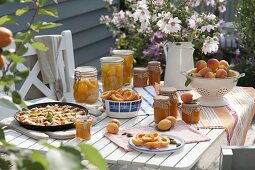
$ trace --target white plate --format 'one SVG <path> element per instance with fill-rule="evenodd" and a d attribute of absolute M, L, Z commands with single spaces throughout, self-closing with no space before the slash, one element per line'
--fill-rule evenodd
<path fill-rule="evenodd" d="M 177 148 L 175 144 L 169 144 L 169 146 L 167 147 L 155 149 L 150 149 L 144 146 L 135 146 L 132 141 L 133 138 L 135 138 L 135 137 L 131 138 L 128 142 L 129 146 L 134 149 L 140 152 L 154 154 L 162 154 L 171 153 L 176 151 L 180 149 L 185 145 L 185 141 L 182 139 L 178 137 L 170 135 L 162 135 L 160 136 L 165 136 L 169 137 L 173 139 L 178 143 L 180 143 L 180 144 Z"/>

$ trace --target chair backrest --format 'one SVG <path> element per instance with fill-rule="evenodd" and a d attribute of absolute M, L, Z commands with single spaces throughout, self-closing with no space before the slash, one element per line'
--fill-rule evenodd
<path fill-rule="evenodd" d="M 72 92 L 72 82 L 73 72 L 75 67 L 74 60 L 73 46 L 72 39 L 72 35 L 70 30 L 66 30 L 61 33 L 61 37 L 62 36 L 58 51 L 60 51 L 58 54 L 58 59 L 59 57 L 57 68 L 55 68 L 59 70 L 59 74 L 62 82 L 63 88 L 63 94 L 70 93 Z M 29 67 L 25 64 L 19 64 L 16 68 L 20 71 L 29 69 L 30 73 L 26 80 L 21 84 L 15 86 L 14 88 L 19 90 L 20 93 L 23 98 L 33 99 L 29 93 L 30 91 L 31 93 L 31 88 L 35 88 L 40 91 L 43 96 L 41 97 L 46 97 L 53 98 L 54 99 L 56 95 L 55 92 L 55 88 L 53 84 L 45 84 L 43 83 L 41 78 L 40 77 L 40 71 L 41 69 L 38 60 L 36 60 L 32 67 L 28 68 Z M 36 54 L 37 54 L 35 49 L 32 46 L 28 45 L 28 52 L 23 56 L 26 57 L 35 57 L 37 58 Z M 15 44 L 12 44 L 12 45 L 7 48 L 15 48 Z"/>
<path fill-rule="evenodd" d="M 219 170 L 254 170 L 255 168 L 255 146 L 243 147 L 231 146 L 221 147 L 220 164 Z"/>

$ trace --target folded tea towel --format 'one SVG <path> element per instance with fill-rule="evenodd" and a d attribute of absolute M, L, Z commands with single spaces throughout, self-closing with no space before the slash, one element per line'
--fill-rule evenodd
<path fill-rule="evenodd" d="M 170 130 L 170 131 L 163 132 L 159 132 L 163 135 L 172 135 L 181 138 L 186 142 L 184 143 L 193 143 L 209 141 L 211 139 L 210 138 L 202 134 L 198 131 L 194 129 L 183 121 L 182 120 L 178 120 L 175 126 L 173 126 Z M 133 127 L 120 130 L 115 136 L 115 134 L 105 133 L 104 136 L 106 137 L 114 143 L 125 150 L 126 151 L 130 151 L 131 149 L 132 148 L 128 147 L 128 140 L 131 138 L 126 135 L 122 135 L 125 134 L 130 134 L 133 136 L 134 136 L 138 133 L 150 133 L 156 131 L 155 127 L 151 126 L 135 126 L 137 127 Z"/>

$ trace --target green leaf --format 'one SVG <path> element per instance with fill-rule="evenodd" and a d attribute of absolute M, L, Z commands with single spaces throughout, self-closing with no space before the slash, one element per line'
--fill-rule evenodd
<path fill-rule="evenodd" d="M 49 111 L 46 116 L 46 119 L 51 122 L 53 118 L 53 112 L 51 112 Z"/>
<path fill-rule="evenodd" d="M 185 80 L 185 85 L 186 87 L 191 83 L 191 79 L 189 78 L 187 78 L 186 82 Z"/>
<path fill-rule="evenodd" d="M 8 160 L 2 159 L 0 155 L 0 169 L 5 170 L 6 170 L 10 169 L 11 165 L 11 162 Z"/>
<path fill-rule="evenodd" d="M 42 22 L 42 23 L 39 27 L 39 29 L 47 29 L 54 28 L 60 26 L 61 26 L 63 25 L 59 23 L 47 22 Z"/>
<path fill-rule="evenodd" d="M 47 51 L 48 50 L 48 46 L 47 48 L 43 43 L 39 42 L 32 42 L 31 44 L 35 49 L 43 51 Z"/>
<path fill-rule="evenodd" d="M 25 109 L 26 109 L 27 111 L 28 107 L 23 99 L 21 101 L 21 106 Z"/>
<path fill-rule="evenodd" d="M 28 47 L 27 47 L 22 43 L 18 43 L 19 47 L 16 52 L 17 55 L 22 56 L 28 51 Z"/>
<path fill-rule="evenodd" d="M 10 16 L 6 15 L 7 16 L 0 17 L 0 25 L 14 23 L 16 22 L 14 18 Z"/>
<path fill-rule="evenodd" d="M 48 166 L 48 162 L 45 156 L 39 151 L 34 151 L 31 156 L 33 161 L 40 163 L 44 168 L 47 168 Z"/>
<path fill-rule="evenodd" d="M 57 9 L 53 8 L 49 8 L 45 9 L 41 8 L 43 9 L 40 9 L 38 13 L 41 15 L 45 15 L 54 17 L 58 17 L 58 13 Z"/>
<path fill-rule="evenodd" d="M 45 170 L 45 168 L 38 162 L 33 162 L 29 159 L 23 159 L 25 158 L 21 159 L 21 161 L 19 161 L 18 168 L 16 169 L 29 170 L 33 170 L 31 169 L 38 170 Z"/>
<path fill-rule="evenodd" d="M 10 89 L 10 87 L 6 86 L 4 86 L 4 92 L 8 92 Z"/>
<path fill-rule="evenodd" d="M 33 2 L 33 0 L 20 0 L 21 3 L 24 3 Z"/>
<path fill-rule="evenodd" d="M 0 0 L 0 4 L 4 4 L 6 1 L 7 0 Z"/>
<path fill-rule="evenodd" d="M 28 13 L 29 8 L 27 5 L 26 7 L 19 9 L 16 10 L 15 15 L 20 16 L 26 13 L 27 11 Z"/>
<path fill-rule="evenodd" d="M 39 0 L 39 6 L 41 7 L 45 5 L 48 1 L 49 0 Z"/>
<path fill-rule="evenodd" d="M 17 63 L 13 63 L 10 68 L 10 71 L 13 73 L 17 71 Z"/>
<path fill-rule="evenodd" d="M 11 53 L 8 57 L 10 60 L 14 62 L 21 63 L 25 62 L 25 58 L 24 58 L 13 53 Z"/>
<path fill-rule="evenodd" d="M 83 153 L 84 159 L 86 159 L 92 164 L 99 168 L 101 170 L 106 170 L 108 166 L 106 162 L 102 156 L 97 149 L 91 146 L 92 145 L 84 144 L 80 144 L 78 145 L 82 153 Z"/>
<path fill-rule="evenodd" d="M 5 137 L 4 132 L 2 128 L 0 128 L 0 141 L 5 141 Z"/>
<path fill-rule="evenodd" d="M 1 105 L 2 105 L 7 108 L 17 110 L 21 110 L 21 107 L 20 106 L 15 104 L 16 103 L 13 103 L 11 98 L 8 96 L 2 96 L 1 98 L 0 96 L 0 101 Z"/>
<path fill-rule="evenodd" d="M 12 101 L 17 104 L 21 104 L 22 99 L 19 93 L 15 90 L 15 91 L 12 92 Z"/>
<path fill-rule="evenodd" d="M 10 55 L 10 51 L 3 51 L 2 53 L 4 56 L 9 55 Z"/>
<path fill-rule="evenodd" d="M 77 156 L 77 158 L 78 156 L 81 161 L 82 159 L 82 157 L 80 152 L 76 149 L 74 147 L 61 145 L 59 148 L 60 149 L 64 151 L 69 152 Z"/>
<path fill-rule="evenodd" d="M 81 170 L 83 169 L 81 164 L 81 160 L 79 156 L 80 155 L 73 154 L 77 152 L 73 150 L 72 152 L 60 149 L 49 149 L 46 154 L 46 158 L 47 158 L 49 164 L 49 168 L 47 169 L 58 170 Z"/>
<path fill-rule="evenodd" d="M 16 72 L 15 75 L 20 77 L 24 79 L 29 75 L 29 70 L 24 70 L 22 71 Z"/>

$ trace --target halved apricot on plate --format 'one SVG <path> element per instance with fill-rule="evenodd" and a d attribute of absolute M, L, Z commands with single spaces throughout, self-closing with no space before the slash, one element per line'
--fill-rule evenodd
<path fill-rule="evenodd" d="M 162 136 L 163 137 L 159 137 L 159 142 L 161 147 L 167 147 L 170 143 L 170 139 L 168 137 Z"/>
<path fill-rule="evenodd" d="M 160 142 L 156 141 L 152 142 L 147 142 L 146 145 L 149 149 L 155 149 L 160 148 L 161 144 L 160 146 Z"/>
<path fill-rule="evenodd" d="M 143 140 L 135 138 L 133 138 L 132 141 L 133 144 L 137 146 L 143 146 L 145 143 Z"/>

